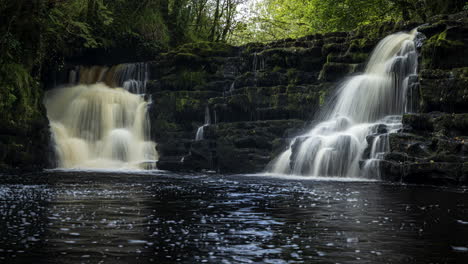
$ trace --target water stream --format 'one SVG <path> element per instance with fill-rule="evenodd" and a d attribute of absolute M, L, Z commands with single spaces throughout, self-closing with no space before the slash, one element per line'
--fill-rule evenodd
<path fill-rule="evenodd" d="M 388 134 L 397 131 L 401 126 L 401 116 L 408 107 L 407 98 L 409 83 L 417 73 L 417 53 L 414 41 L 418 31 L 414 30 L 408 33 L 401 32 L 388 36 L 381 41 L 372 53 L 363 74 L 348 78 L 343 82 L 329 107 L 323 112 L 319 123 L 308 132 L 293 139 L 287 150 L 282 153 L 270 166 L 270 172 L 277 174 L 289 174 L 300 175 L 352 177 L 378 175 L 378 165 L 384 154 L 388 150 Z M 371 142 L 371 155 L 361 168 L 360 163 L 370 138 Z"/>
<path fill-rule="evenodd" d="M 200 126 L 197 130 L 196 136 L 195 139 L 197 141 L 203 140 L 204 138 L 204 131 L 205 127 L 209 126 L 211 124 L 211 120 L 210 113 L 208 105 L 205 109 L 205 115 L 204 120 L 205 118 L 204 125 Z"/>

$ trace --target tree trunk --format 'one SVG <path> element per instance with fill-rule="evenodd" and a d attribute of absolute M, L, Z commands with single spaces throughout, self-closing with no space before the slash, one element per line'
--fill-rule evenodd
<path fill-rule="evenodd" d="M 220 1 L 222 0 L 216 0 L 216 7 L 211 30 L 209 38 L 211 41 L 215 41 L 215 35 L 216 31 L 219 21 L 219 15 Z"/>

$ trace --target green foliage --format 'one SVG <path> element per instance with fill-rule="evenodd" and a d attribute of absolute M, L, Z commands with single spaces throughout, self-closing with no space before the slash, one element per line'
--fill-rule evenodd
<path fill-rule="evenodd" d="M 394 6 L 391 1 L 383 0 L 292 0 L 285 1 L 283 0 L 265 0 L 257 4 L 254 10 L 259 10 L 251 20 L 251 22 L 246 24 L 243 28 L 239 28 L 237 33 L 238 41 L 243 42 L 245 38 L 253 38 L 259 41 L 269 41 L 282 38 L 295 38 L 314 33 L 319 33 L 337 31 L 348 31 L 360 25 L 372 23 L 383 20 L 392 19 Z"/>
<path fill-rule="evenodd" d="M 228 56 L 234 50 L 224 43 L 241 44 L 254 41 L 261 42 L 291 37 L 298 37 L 313 33 L 348 30 L 361 26 L 389 20 L 413 20 L 424 21 L 430 16 L 444 12 L 453 12 L 468 8 L 465 0 L 287 0 L 264 0 L 254 1 L 250 6 L 246 4 L 249 0 L 74 0 L 62 1 L 0 0 L 0 107 L 2 118 L 19 120 L 33 117 L 40 107 L 39 103 L 41 99 L 39 80 L 53 68 L 60 68 L 66 59 L 72 56 L 78 56 L 88 49 L 115 50 L 133 48 L 138 56 L 146 54 L 154 55 L 157 51 L 178 47 L 175 58 L 197 60 L 210 56 Z M 205 77 L 201 71 L 178 75 L 177 85 L 192 88 L 205 82 Z M 288 75 L 292 84 L 296 81 L 292 71 Z M 449 40 L 437 39 L 441 43 Z M 355 45 L 365 45 L 365 43 L 355 43 Z M 356 61 L 360 58 L 349 58 Z"/>
<path fill-rule="evenodd" d="M 195 41 L 201 44 L 192 46 L 207 56 L 225 54 L 231 51 L 225 44 L 212 44 L 207 41 L 226 42 L 235 24 L 237 7 L 243 0 L 144 0 L 140 1 L 128 0 L 78 0 L 62 1 L 0 0 L 0 109 L 2 119 L 15 120 L 31 118 L 39 110 L 41 97 L 39 80 L 52 70 L 60 69 L 67 57 L 78 56 L 88 49 L 112 50 L 133 49 L 137 57 L 152 56 L 159 51 Z M 193 87 L 204 82 L 203 72 L 195 72 L 188 74 L 182 74 L 178 82 L 182 86 Z"/>
<path fill-rule="evenodd" d="M 0 78 L 1 82 L 0 97 L 0 112 L 1 114 L 0 119 L 5 120 L 13 120 L 17 121 L 26 120 L 35 116 L 37 112 L 39 94 L 38 89 L 38 82 L 32 78 L 28 71 L 21 65 L 12 63 L 13 64 L 4 64 L 0 65 Z"/>
<path fill-rule="evenodd" d="M 385 21 L 412 20 L 423 22 L 429 17 L 442 13 L 452 13 L 462 10 L 466 5 L 464 0 L 434 0 L 430 1 L 420 0 L 265 0 L 253 2 L 250 8 L 253 13 L 249 14 L 243 22 L 238 24 L 232 38 L 232 42 L 240 44 L 253 41 L 264 42 L 280 39 L 301 37 L 309 34 L 339 31 L 349 31 L 363 25 L 370 25 Z"/>

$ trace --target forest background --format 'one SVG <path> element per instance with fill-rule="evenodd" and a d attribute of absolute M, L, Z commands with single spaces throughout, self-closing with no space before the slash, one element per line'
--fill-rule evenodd
<path fill-rule="evenodd" d="M 129 0 L 0 0 L 0 121 L 17 122 L 35 118 L 41 106 L 41 96 L 44 76 L 52 68 L 60 68 L 68 58 L 81 56 L 90 50 L 106 51 L 116 49 L 134 49 L 136 54 L 144 54 L 148 57 L 154 54 L 188 43 L 209 41 L 240 45 L 250 42 L 266 42 L 286 38 L 295 38 L 311 34 L 338 31 L 349 31 L 363 25 L 370 25 L 386 21 L 416 21 L 423 23 L 430 17 L 440 14 L 457 12 L 468 8 L 466 0 L 143 0 L 139 1 Z"/>

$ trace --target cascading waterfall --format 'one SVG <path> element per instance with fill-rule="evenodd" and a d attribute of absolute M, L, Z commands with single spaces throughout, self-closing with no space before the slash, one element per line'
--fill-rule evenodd
<path fill-rule="evenodd" d="M 416 29 L 408 33 L 401 32 L 388 36 L 381 41 L 372 53 L 364 73 L 350 78 L 343 83 L 339 89 L 333 105 L 321 116 L 323 121 L 306 133 L 293 139 L 288 149 L 270 164 L 270 172 L 280 174 L 323 176 L 356 177 L 360 176 L 373 177 L 379 177 L 378 171 L 380 161 L 389 149 L 388 134 L 396 131 L 401 128 L 401 116 L 405 111 L 414 108 L 413 99 L 407 101 L 408 88 L 417 77 L 417 53 L 415 45 Z M 370 156 L 361 169 L 360 162 L 367 147 L 369 138 L 371 146 Z"/>
<path fill-rule="evenodd" d="M 204 131 L 205 127 L 209 126 L 211 123 L 211 119 L 209 110 L 208 105 L 205 109 L 205 118 L 204 116 L 205 121 L 204 125 L 198 128 L 196 135 L 195 141 L 199 141 L 204 139 Z"/>
<path fill-rule="evenodd" d="M 54 89 L 46 93 L 45 102 L 58 157 L 59 168 L 86 168 L 115 169 L 128 168 L 132 169 L 152 167 L 158 157 L 155 148 L 156 144 L 150 140 L 150 125 L 147 110 L 149 102 L 145 101 L 144 96 L 148 73 L 146 64 L 142 63 L 135 64 L 121 64 L 109 68 L 100 66 L 86 67 L 80 67 L 70 72 L 70 86 Z"/>

